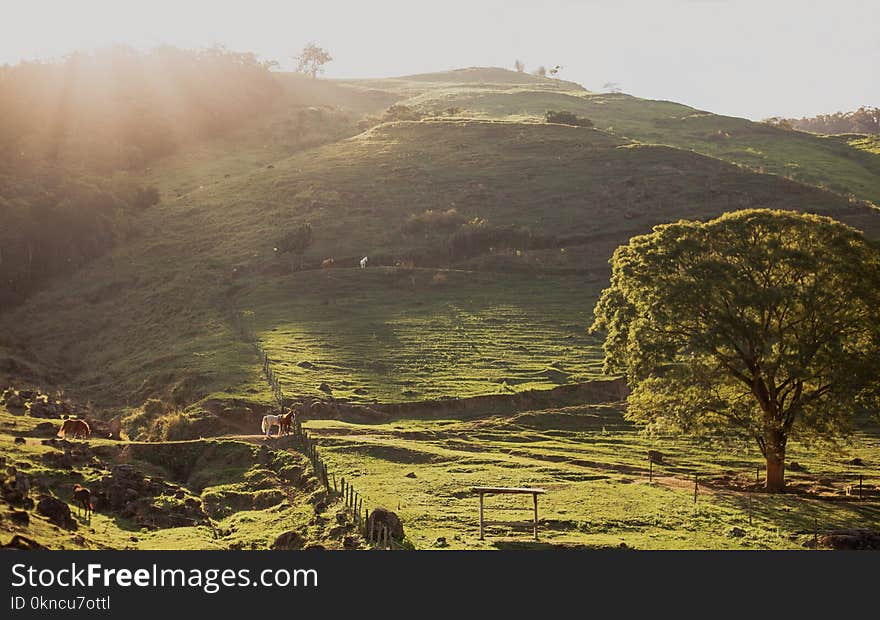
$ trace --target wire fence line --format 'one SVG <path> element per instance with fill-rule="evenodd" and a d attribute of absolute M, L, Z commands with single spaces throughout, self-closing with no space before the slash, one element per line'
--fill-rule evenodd
<path fill-rule="evenodd" d="M 394 538 L 387 523 L 378 523 L 376 518 L 370 519 L 370 512 L 365 496 L 356 490 L 351 481 L 342 477 L 337 485 L 336 475 L 330 473 L 326 461 L 322 458 L 317 442 L 302 426 L 302 421 L 299 416 L 295 416 L 292 431 L 296 448 L 308 458 L 316 477 L 328 493 L 340 499 L 362 537 L 375 549 L 393 550 L 404 548 Z M 261 364 L 262 373 L 270 388 L 276 404 L 281 411 L 295 400 L 285 398 L 280 381 L 273 370 L 271 360 L 267 352 L 241 312 L 231 300 L 229 309 L 232 323 L 241 339 L 253 346 Z"/>

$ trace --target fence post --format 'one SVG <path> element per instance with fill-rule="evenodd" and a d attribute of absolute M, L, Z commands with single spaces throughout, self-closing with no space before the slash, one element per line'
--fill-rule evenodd
<path fill-rule="evenodd" d="M 334 492 L 338 492 L 337 488 L 337 484 L 335 476 L 335 473 L 333 473 L 332 476 L 333 488 Z"/>
<path fill-rule="evenodd" d="M 864 475 L 860 474 L 859 479 L 859 499 L 863 501 L 863 476 Z"/>
<path fill-rule="evenodd" d="M 694 505 L 696 506 L 697 502 L 698 488 L 698 474 L 695 474 L 694 479 L 695 479 L 694 494 Z"/>

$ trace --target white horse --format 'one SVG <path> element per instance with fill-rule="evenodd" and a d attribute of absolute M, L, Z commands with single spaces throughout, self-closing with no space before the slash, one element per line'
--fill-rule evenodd
<path fill-rule="evenodd" d="M 368 257 L 364 256 L 360 261 L 360 267 L 361 269 L 365 269 L 367 265 L 368 259 Z"/>
<path fill-rule="evenodd" d="M 269 414 L 270 415 L 265 415 L 262 419 L 262 425 L 261 425 L 263 433 L 265 433 L 265 438 L 270 438 L 270 430 L 274 427 L 278 427 L 278 436 L 280 436 L 281 430 L 281 416 Z"/>

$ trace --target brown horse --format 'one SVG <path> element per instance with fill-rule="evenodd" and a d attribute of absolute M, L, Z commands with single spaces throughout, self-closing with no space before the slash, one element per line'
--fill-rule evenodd
<path fill-rule="evenodd" d="M 65 437 L 72 436 L 73 438 L 88 439 L 91 433 L 91 430 L 89 426 L 84 420 L 78 419 L 69 419 L 64 421 L 56 436 L 61 437 Z"/>
<path fill-rule="evenodd" d="M 283 433 L 289 436 L 295 419 L 294 410 L 290 409 L 286 412 L 280 416 L 280 426 L 279 435 Z"/>
<path fill-rule="evenodd" d="M 86 516 L 89 518 L 94 509 L 91 500 L 91 493 L 89 489 L 79 484 L 75 484 L 73 488 L 73 496 L 74 502 L 86 512 Z"/>

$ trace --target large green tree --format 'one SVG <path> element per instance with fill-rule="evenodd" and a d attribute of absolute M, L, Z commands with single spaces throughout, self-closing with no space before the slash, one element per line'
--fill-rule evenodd
<path fill-rule="evenodd" d="M 730 213 L 709 222 L 682 221 L 656 227 L 651 234 L 636 237 L 613 253 L 611 282 L 597 303 L 592 331 L 605 332 L 606 371 L 625 373 L 632 391 L 628 401 L 628 417 L 655 428 L 711 435 L 737 433 L 755 440 L 767 462 L 766 489 L 784 490 L 786 445 L 791 438 L 830 438 L 846 434 L 856 414 L 880 408 L 880 249 L 858 231 L 829 218 L 786 211 L 752 210 Z"/>

